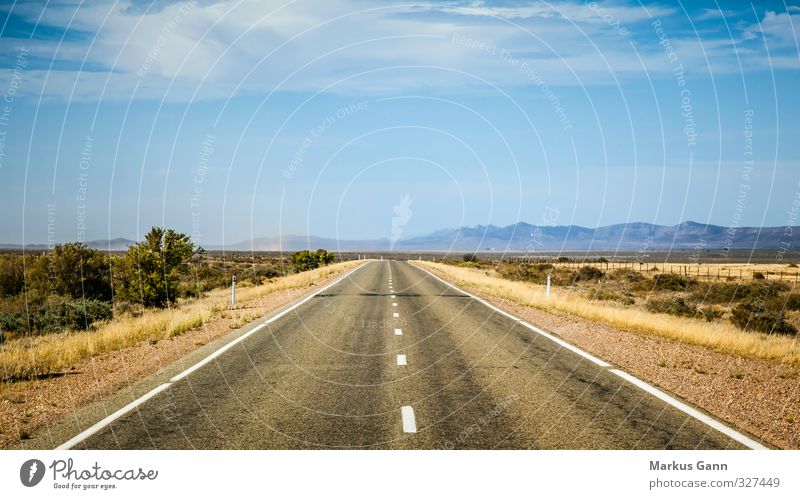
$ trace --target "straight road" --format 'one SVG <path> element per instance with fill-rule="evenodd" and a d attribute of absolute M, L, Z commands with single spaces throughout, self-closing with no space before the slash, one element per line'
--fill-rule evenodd
<path fill-rule="evenodd" d="M 624 380 L 614 373 L 444 283 L 405 261 L 372 261 L 249 336 L 93 434 L 74 444 L 73 448 L 110 449 L 285 449 L 289 448 L 476 449 L 647 449 L 744 448 L 743 444 Z"/>

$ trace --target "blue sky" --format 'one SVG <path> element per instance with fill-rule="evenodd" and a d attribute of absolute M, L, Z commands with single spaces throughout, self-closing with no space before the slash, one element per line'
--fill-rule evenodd
<path fill-rule="evenodd" d="M 0 127 L 0 242 L 36 243 L 120 237 L 139 238 L 151 225 L 166 225 L 189 233 L 201 244 L 231 243 L 258 236 L 305 234 L 345 238 L 390 237 L 402 198 L 407 197 L 400 237 L 461 225 L 529 223 L 595 226 L 634 220 L 672 225 L 687 220 L 730 226 L 796 226 L 791 206 L 800 192 L 800 48 L 800 6 L 779 2 L 527 2 L 277 1 L 115 2 L 4 2 L 1 8 Z"/>

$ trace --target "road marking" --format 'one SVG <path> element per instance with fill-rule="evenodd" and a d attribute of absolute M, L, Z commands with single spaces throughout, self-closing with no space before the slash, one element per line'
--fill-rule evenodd
<path fill-rule="evenodd" d="M 163 383 L 146 394 L 113 413 L 71 439 L 57 447 L 56 450 L 64 450 L 69 449 L 101 430 L 115 420 L 128 413 L 143 403 L 171 386 L 171 383 Z"/>
<path fill-rule="evenodd" d="M 398 318 L 399 317 L 399 313 L 395 312 L 394 311 L 393 316 L 394 318 Z"/>
<path fill-rule="evenodd" d="M 101 430 L 116 420 L 171 386 L 174 383 L 184 378 L 209 363 L 234 346 L 271 323 L 307 302 L 317 295 L 337 284 L 356 271 L 363 268 L 370 262 L 368 261 L 350 270 L 332 282 L 279 313 L 242 335 L 224 345 L 193 365 L 172 378 L 167 382 L 160 385 L 139 398 L 113 413 L 56 448 L 56 450 L 64 450 L 69 449 Z"/>
<path fill-rule="evenodd" d="M 410 263 L 414 267 L 428 274 L 449 287 L 470 297 L 497 312 L 535 332 L 555 342 L 561 346 L 585 358 L 602 367 L 606 368 L 614 374 L 676 408 L 726 435 L 736 441 L 752 449 L 767 449 L 767 447 L 741 433 L 721 422 L 674 398 L 668 394 L 624 371 L 614 368 L 608 363 L 557 337 L 502 310 L 488 302 L 450 283 L 427 270 Z"/>
<path fill-rule="evenodd" d="M 396 307 L 399 305 L 396 303 L 392 303 L 393 308 L 394 307 Z"/>
<path fill-rule="evenodd" d="M 407 365 L 406 355 L 400 354 L 398 354 L 397 357 L 397 365 L 399 366 L 403 366 Z"/>
<path fill-rule="evenodd" d="M 602 367 L 611 367 L 610 364 L 555 336 L 542 330 L 539 328 L 522 320 L 484 300 L 455 286 L 426 270 L 414 265 L 418 269 L 422 270 L 441 282 L 455 290 L 472 298 L 500 314 L 545 337 L 565 348 L 581 356 Z"/>
<path fill-rule="evenodd" d="M 392 294 L 394 295 L 391 295 L 391 298 L 396 298 L 396 295 Z"/>
<path fill-rule="evenodd" d="M 394 330 L 394 334 L 397 335 L 402 335 L 402 329 L 398 328 L 395 328 Z"/>
<path fill-rule="evenodd" d="M 414 411 L 411 406 L 402 406 L 401 409 L 402 422 L 403 426 L 403 431 L 406 433 L 416 433 L 417 430 Z"/>
<path fill-rule="evenodd" d="M 681 402 L 664 392 L 626 372 L 618 369 L 610 369 L 611 372 L 652 395 L 687 414 L 697 419 L 734 440 L 753 449 L 768 449 L 765 446 L 731 428 L 709 416 L 686 404 Z"/>

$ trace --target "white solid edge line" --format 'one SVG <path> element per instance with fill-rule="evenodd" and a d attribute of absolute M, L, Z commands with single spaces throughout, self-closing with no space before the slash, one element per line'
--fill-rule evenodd
<path fill-rule="evenodd" d="M 509 313 L 502 310 L 490 303 L 470 293 L 465 291 L 433 274 L 426 270 L 414 265 L 417 268 L 424 271 L 436 279 L 459 292 L 469 296 L 479 302 L 506 317 L 522 325 L 560 345 L 602 367 L 611 367 L 610 364 L 569 343 L 546 332 L 516 317 Z"/>
<path fill-rule="evenodd" d="M 402 335 L 402 329 L 398 328 L 395 328 L 394 330 L 394 334 L 397 335 Z"/>
<path fill-rule="evenodd" d="M 272 322 L 283 316 L 344 279 L 352 273 L 364 267 L 371 261 L 366 262 L 350 270 L 331 283 L 313 293 L 305 298 L 242 335 L 219 348 L 206 357 L 159 386 L 103 419 L 97 423 L 56 448 L 56 450 L 67 450 L 89 437 L 112 422 L 148 400 L 178 381 L 184 378 L 213 360 L 223 353 Z"/>
<path fill-rule="evenodd" d="M 619 369 L 608 369 L 613 373 L 663 401 L 748 447 L 759 450 L 768 448 L 725 424 L 675 399 L 664 392 L 635 377 Z M 446 285 L 459 292 L 467 295 L 501 314 L 579 355 L 603 367 L 611 367 L 611 365 L 571 344 L 564 341 L 498 308 L 484 300 L 440 278 L 429 271 L 414 264 L 409 264 L 425 272 Z"/>
<path fill-rule="evenodd" d="M 401 406 L 401 413 L 403 428 L 404 433 L 416 433 L 417 430 L 414 412 L 413 408 L 410 406 Z"/>
<path fill-rule="evenodd" d="M 81 442 L 104 428 L 112 422 L 131 411 L 148 400 L 171 386 L 171 383 L 163 383 L 149 392 L 118 410 L 59 446 L 54 450 L 67 450 Z"/>
<path fill-rule="evenodd" d="M 611 372 L 652 395 L 680 410 L 733 439 L 751 448 L 760 450 L 767 449 L 767 447 L 733 429 L 721 422 L 674 398 L 666 393 L 626 372 L 618 369 L 610 369 Z"/>
<path fill-rule="evenodd" d="M 398 354 L 397 357 L 397 365 L 399 366 L 403 366 L 407 365 L 406 355 L 402 354 Z"/>

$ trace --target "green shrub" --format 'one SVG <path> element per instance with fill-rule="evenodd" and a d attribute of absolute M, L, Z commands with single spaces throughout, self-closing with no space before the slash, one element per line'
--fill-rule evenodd
<path fill-rule="evenodd" d="M 304 250 L 292 254 L 291 261 L 295 272 L 301 272 L 317 268 L 332 263 L 335 259 L 335 254 L 324 249 L 319 249 L 315 252 L 311 252 L 308 250 Z"/>
<path fill-rule="evenodd" d="M 579 270 L 575 276 L 575 281 L 589 281 L 598 280 L 602 278 L 604 274 L 601 270 L 595 267 L 589 266 L 582 266 Z"/>
<path fill-rule="evenodd" d="M 785 283 L 775 282 L 764 282 L 762 283 L 749 283 L 745 284 L 727 283 L 711 283 L 699 285 L 692 295 L 693 300 L 709 303 L 720 304 L 744 301 L 765 300 L 776 298 L 780 293 L 789 289 Z"/>
<path fill-rule="evenodd" d="M 762 305 L 743 303 L 738 305 L 732 310 L 731 321 L 738 327 L 742 329 L 750 329 L 770 334 L 774 333 L 792 335 L 797 333 L 797 328 L 790 323 L 786 321 L 783 311 L 768 310 Z"/>
<path fill-rule="evenodd" d="M 673 274 L 659 274 L 653 277 L 651 289 L 661 291 L 687 291 L 694 287 L 698 284 L 697 280 L 689 277 Z"/>
<path fill-rule="evenodd" d="M 700 313 L 705 320 L 709 322 L 713 322 L 723 316 L 723 311 L 722 311 L 715 307 L 706 307 L 701 309 L 700 308 Z"/>
<path fill-rule="evenodd" d="M 785 303 L 785 309 L 794 311 L 800 310 L 800 294 L 792 293 L 787 296 Z"/>
<path fill-rule="evenodd" d="M 765 279 L 765 275 L 761 272 L 756 272 L 753 272 L 753 280 L 763 280 Z"/>
<path fill-rule="evenodd" d="M 671 298 L 657 299 L 658 298 L 647 300 L 646 307 L 650 312 L 661 313 L 682 317 L 695 317 L 700 311 L 694 306 L 685 302 L 684 298 L 676 297 Z"/>
<path fill-rule="evenodd" d="M 60 300 L 51 302 L 31 312 L 29 317 L 23 312 L 18 312 L 0 315 L 0 326 L 3 330 L 18 335 L 27 333 L 29 325 L 31 334 L 43 334 L 60 332 L 66 329 L 73 330 L 88 330 L 95 322 L 112 319 L 113 313 L 109 304 L 98 300 L 86 299 L 77 300 Z"/>

